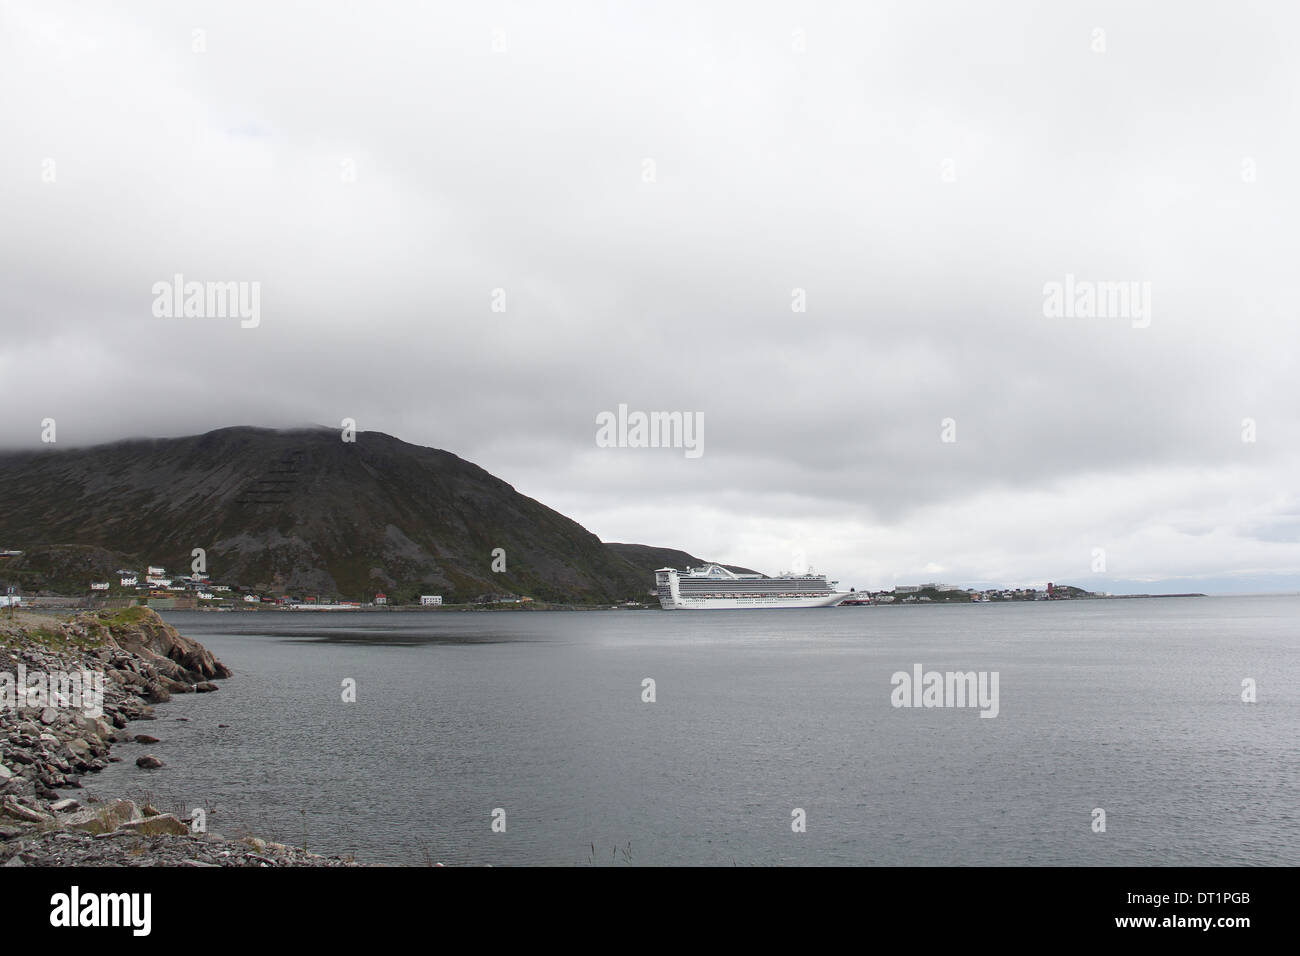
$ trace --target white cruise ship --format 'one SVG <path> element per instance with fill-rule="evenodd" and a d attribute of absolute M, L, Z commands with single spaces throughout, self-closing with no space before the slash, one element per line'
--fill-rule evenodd
<path fill-rule="evenodd" d="M 662 608 L 667 610 L 684 609 L 799 608 L 833 606 L 850 596 L 850 592 L 836 591 L 837 582 L 828 582 L 824 574 L 794 573 L 771 577 L 755 574 L 737 574 L 717 564 L 711 564 L 680 573 L 671 567 L 656 570 L 656 589 Z"/>

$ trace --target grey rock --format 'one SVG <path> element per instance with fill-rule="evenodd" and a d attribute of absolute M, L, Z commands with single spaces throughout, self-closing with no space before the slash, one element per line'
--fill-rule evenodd
<path fill-rule="evenodd" d="M 143 835 L 153 836 L 170 834 L 175 835 L 186 835 L 190 832 L 188 826 L 173 814 L 161 814 L 138 821 L 129 822 L 122 825 L 121 829 L 134 831 Z"/>
<path fill-rule="evenodd" d="M 73 813 L 62 821 L 68 828 L 82 830 L 94 834 L 101 834 L 115 831 L 125 823 L 142 820 L 143 816 L 135 802 L 128 800 L 116 800 L 105 804 Z"/>
<path fill-rule="evenodd" d="M 42 824 L 53 822 L 54 818 L 52 815 L 35 810 L 20 803 L 14 797 L 10 796 L 5 798 L 3 803 L 0 803 L 0 814 L 4 815 L 23 822 Z"/>
<path fill-rule="evenodd" d="M 106 721 L 102 718 L 91 717 L 81 712 L 74 712 L 72 716 L 72 723 L 79 731 L 86 735 L 103 738 L 107 736 L 109 731 Z"/>

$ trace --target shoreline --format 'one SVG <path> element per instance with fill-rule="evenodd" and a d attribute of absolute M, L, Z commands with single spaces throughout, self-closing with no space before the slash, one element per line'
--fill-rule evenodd
<path fill-rule="evenodd" d="M 502 612 L 507 613 L 574 612 L 639 609 L 610 604 L 582 605 L 540 604 L 533 602 L 527 604 L 500 606 L 478 605 L 449 605 L 432 607 L 413 605 L 358 605 L 351 607 L 290 607 L 271 605 L 245 605 L 178 607 L 156 604 L 106 605 L 102 603 L 87 604 L 77 597 L 54 595 L 40 595 L 24 598 L 24 604 L 17 605 L 18 613 L 55 613 L 68 614 L 116 612 L 133 608 L 150 608 L 156 611 L 195 611 L 215 613 L 258 613 L 262 612 L 319 614 L 364 612 L 441 614 Z M 5 622 L 7 609 L 0 604 L 0 625 Z M 641 609 L 659 609 L 657 605 L 645 605 Z"/>
<path fill-rule="evenodd" d="M 146 748 L 159 740 L 130 725 L 155 719 L 154 706 L 169 701 L 174 693 L 212 693 L 232 673 L 197 642 L 182 636 L 150 608 L 81 613 L 67 620 L 26 612 L 20 617 L 0 616 L 0 866 L 356 866 L 350 858 L 317 856 L 302 849 L 253 837 L 231 840 L 206 829 L 206 819 L 196 812 L 189 820 L 125 798 L 80 800 L 68 794 L 83 789 L 79 778 L 123 759 L 112 754 L 112 745 L 130 742 L 144 745 L 136 763 L 145 774 L 166 766 Z"/>
<path fill-rule="evenodd" d="M 635 605 L 543 605 L 531 604 L 505 606 L 455 605 L 434 607 L 379 605 L 360 605 L 344 608 L 285 607 L 272 605 L 254 606 L 214 606 L 180 607 L 137 605 L 110 608 L 103 605 L 78 603 L 78 598 L 51 595 L 28 598 L 29 603 L 18 606 L 20 613 L 40 615 L 113 613 L 133 609 L 212 613 L 261 613 L 308 614 L 395 613 L 406 614 L 595 612 L 606 611 L 660 611 L 665 609 L 654 603 Z M 980 601 L 959 598 L 919 601 L 871 601 L 861 604 L 830 605 L 826 607 L 918 607 L 942 605 L 1029 604 L 1057 604 L 1071 602 L 1185 598 L 1291 596 L 1291 591 L 1272 594 L 1210 594 L 1203 592 L 1184 593 L 1098 594 L 1046 600 L 1012 599 Z M 7 620 L 4 609 L 0 608 L 0 626 Z M 734 608 L 729 610 L 770 610 L 770 608 Z M 823 610 L 827 608 L 804 608 L 801 610 Z"/>

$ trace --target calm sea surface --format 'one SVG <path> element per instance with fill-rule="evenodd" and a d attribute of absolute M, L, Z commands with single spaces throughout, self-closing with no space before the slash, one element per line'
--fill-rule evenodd
<path fill-rule="evenodd" d="M 163 738 L 146 749 L 167 762 L 158 772 L 135 768 L 142 744 L 115 745 L 122 762 L 83 779 L 89 792 L 205 807 L 210 829 L 232 837 L 252 832 L 327 854 L 353 853 L 362 861 L 408 864 L 959 864 L 1300 864 L 1300 596 L 735 612 L 235 613 L 168 612 L 167 620 L 208 647 L 236 673 L 216 694 L 178 696 L 131 729 Z M 926 670 L 999 672 L 999 715 L 989 720 L 973 709 L 912 709 L 891 707 L 891 675 L 919 664 Z M 1256 680 L 1258 703 L 1241 701 L 1244 678 Z M 806 833 L 791 832 L 793 809 L 806 811 Z M 1106 810 L 1106 832 L 1092 832 L 1093 808 Z M 344 679 L 356 681 L 357 703 L 341 701 Z M 505 809 L 506 832 L 491 831 L 493 809 Z M 655 680 L 655 703 L 642 702 L 644 678 Z"/>

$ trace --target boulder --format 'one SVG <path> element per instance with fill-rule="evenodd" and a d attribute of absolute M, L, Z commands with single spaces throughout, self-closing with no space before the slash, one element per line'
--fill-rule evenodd
<path fill-rule="evenodd" d="M 72 720 L 77 729 L 87 736 L 98 738 L 102 740 L 107 739 L 112 732 L 108 722 L 102 717 L 92 717 L 80 712 L 73 714 Z"/>
<path fill-rule="evenodd" d="M 22 776 L 16 776 L 0 785 L 0 792 L 16 796 L 35 796 L 37 785 L 35 781 Z"/>
<path fill-rule="evenodd" d="M 38 811 L 19 803 L 14 797 L 8 796 L 0 805 L 0 814 L 28 823 L 49 823 L 54 821 L 54 816 Z"/>
<path fill-rule="evenodd" d="M 145 744 L 155 744 L 160 742 L 158 738 L 145 734 L 137 734 L 134 739 L 136 743 Z"/>
<path fill-rule="evenodd" d="M 123 825 L 121 829 L 128 830 L 144 835 L 153 836 L 169 834 L 184 835 L 190 833 L 187 825 L 173 814 L 161 814 L 138 821 L 129 822 Z"/>
<path fill-rule="evenodd" d="M 117 800 L 76 812 L 63 819 L 63 824 L 68 828 L 81 830 L 97 835 L 115 831 L 124 824 L 141 821 L 143 817 L 137 805 L 131 800 Z"/>
<path fill-rule="evenodd" d="M 151 755 L 144 755 L 136 759 L 136 765 L 143 769 L 156 769 L 164 766 L 164 762 L 155 756 Z"/>

